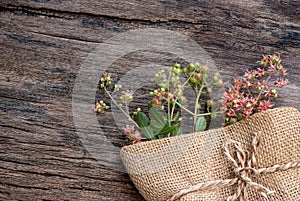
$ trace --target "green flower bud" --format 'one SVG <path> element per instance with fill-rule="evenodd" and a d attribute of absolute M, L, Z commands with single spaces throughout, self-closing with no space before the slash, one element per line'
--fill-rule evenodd
<path fill-rule="evenodd" d="M 193 86 L 195 86 L 197 83 L 197 79 L 193 77 L 192 76 L 189 80 L 189 83 Z"/>
<path fill-rule="evenodd" d="M 277 90 L 276 89 L 272 89 L 271 92 L 272 94 L 276 94 L 277 92 Z"/>
<path fill-rule="evenodd" d="M 191 65 L 190 63 L 188 67 L 190 71 L 194 71 L 195 69 L 195 65 L 191 63 Z"/>
<path fill-rule="evenodd" d="M 216 113 L 212 112 L 211 115 L 210 113 L 211 119 L 215 119 L 217 117 Z"/>
<path fill-rule="evenodd" d="M 203 69 L 203 73 L 205 74 L 209 74 L 210 70 L 211 69 L 207 66 L 204 66 Z"/>
<path fill-rule="evenodd" d="M 221 80 L 219 80 L 216 84 L 217 89 L 218 88 L 222 88 L 224 86 L 224 82 Z"/>
<path fill-rule="evenodd" d="M 277 65 L 277 70 L 281 70 L 283 67 L 281 64 L 279 65 Z"/>
<path fill-rule="evenodd" d="M 219 81 L 220 77 L 220 74 L 218 73 L 214 73 L 213 77 L 212 78 L 214 82 L 215 82 Z"/>
<path fill-rule="evenodd" d="M 212 107 L 213 103 L 213 101 L 211 100 L 207 100 L 206 103 L 207 107 Z"/>
<path fill-rule="evenodd" d="M 185 96 L 182 96 L 180 99 L 180 101 L 181 105 L 182 105 L 186 104 L 187 100 Z"/>
<path fill-rule="evenodd" d="M 208 94 L 211 94 L 213 90 L 211 89 L 213 88 L 208 87 L 206 90 L 207 95 Z"/>
<path fill-rule="evenodd" d="M 194 64 L 196 69 L 199 69 L 200 68 L 200 64 L 201 63 L 197 62 Z"/>
<path fill-rule="evenodd" d="M 181 68 L 181 65 L 178 63 L 177 63 L 173 66 L 176 68 Z"/>
<path fill-rule="evenodd" d="M 237 121 L 239 121 L 243 119 L 243 118 L 242 114 L 238 114 L 237 117 Z"/>

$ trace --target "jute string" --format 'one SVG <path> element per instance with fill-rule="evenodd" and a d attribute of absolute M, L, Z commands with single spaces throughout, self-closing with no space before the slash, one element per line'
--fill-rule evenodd
<path fill-rule="evenodd" d="M 252 143 L 253 153 L 245 152 L 241 144 L 234 140 L 228 140 L 224 146 L 225 154 L 227 158 L 231 163 L 236 177 L 232 179 L 218 180 L 214 180 L 201 183 L 180 191 L 171 197 L 168 201 L 174 201 L 178 199 L 182 196 L 192 192 L 213 189 L 222 187 L 229 186 L 237 185 L 236 191 L 233 195 L 228 197 L 225 201 L 247 201 L 247 188 L 253 188 L 261 195 L 266 198 L 271 194 L 275 193 L 275 191 L 272 191 L 266 187 L 258 183 L 254 182 L 251 178 L 256 177 L 262 174 L 273 173 L 278 171 L 282 171 L 287 170 L 293 168 L 300 168 L 300 162 L 292 162 L 280 165 L 275 165 L 268 167 L 261 168 L 257 168 L 257 164 L 256 157 L 258 150 L 262 143 L 262 134 L 260 131 L 253 139 Z M 231 155 L 229 149 L 229 145 L 233 145 L 235 149 L 235 153 L 236 159 Z"/>

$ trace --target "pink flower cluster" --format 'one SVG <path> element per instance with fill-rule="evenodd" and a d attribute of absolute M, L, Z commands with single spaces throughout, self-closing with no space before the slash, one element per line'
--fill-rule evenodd
<path fill-rule="evenodd" d="M 286 71 L 281 64 L 281 60 L 279 56 L 273 55 L 275 56 L 266 55 L 261 61 L 260 63 L 262 67 L 254 71 L 250 71 L 245 73 L 244 77 L 241 77 L 235 80 L 234 85 L 230 87 L 228 91 L 224 95 L 222 102 L 223 110 L 226 116 L 225 123 L 227 125 L 248 117 L 254 113 L 264 111 L 272 107 L 271 99 L 279 97 L 279 89 L 287 85 L 287 81 L 282 78 L 286 75 Z M 272 85 L 271 80 L 272 76 L 276 76 L 275 80 Z M 265 79 L 261 81 L 264 77 Z"/>
<path fill-rule="evenodd" d="M 138 143 L 142 140 L 141 133 L 137 130 L 135 130 L 134 126 L 130 125 L 127 125 L 125 129 L 124 127 L 124 130 L 126 137 L 130 142 L 130 143 L 134 144 Z"/>

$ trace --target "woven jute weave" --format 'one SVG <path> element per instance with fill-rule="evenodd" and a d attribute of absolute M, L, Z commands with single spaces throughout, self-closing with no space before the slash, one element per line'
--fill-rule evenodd
<path fill-rule="evenodd" d="M 123 147 L 121 151 L 121 158 L 132 180 L 139 191 L 147 201 L 164 201 L 168 200 L 193 201 L 222 201 L 226 200 L 271 201 L 300 201 L 300 114 L 298 110 L 293 108 L 276 108 L 252 116 L 248 119 L 223 128 L 158 140 Z"/>

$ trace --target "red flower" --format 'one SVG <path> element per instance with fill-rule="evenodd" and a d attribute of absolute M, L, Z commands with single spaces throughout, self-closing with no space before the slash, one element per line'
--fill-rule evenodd
<path fill-rule="evenodd" d="M 264 111 L 271 108 L 272 106 L 270 102 L 268 101 L 261 101 L 259 104 L 259 109 L 260 111 Z"/>
<path fill-rule="evenodd" d="M 258 74 L 257 72 L 258 77 L 263 77 L 265 73 L 265 70 L 263 69 L 258 68 Z"/>
<path fill-rule="evenodd" d="M 286 70 L 283 68 L 281 70 L 281 74 L 284 76 L 288 75 L 287 74 Z"/>

